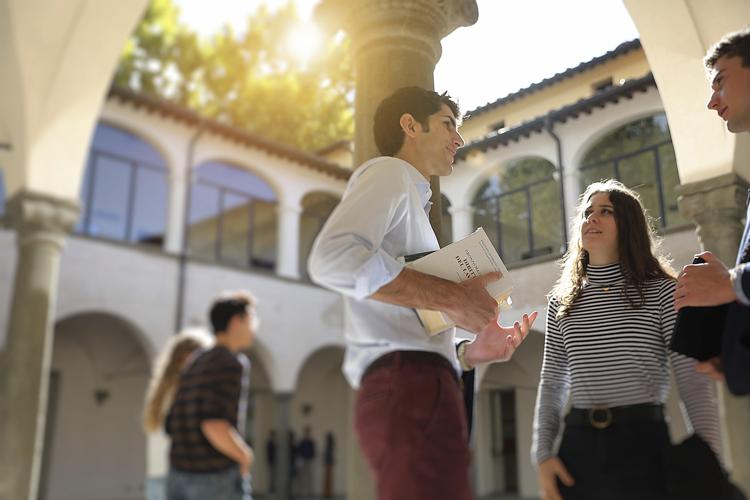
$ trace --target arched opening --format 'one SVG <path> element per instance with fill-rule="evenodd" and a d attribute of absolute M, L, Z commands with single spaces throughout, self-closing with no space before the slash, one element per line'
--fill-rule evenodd
<path fill-rule="evenodd" d="M 87 162 L 80 195 L 83 210 L 76 229 L 79 233 L 97 237 L 134 243 L 162 246 L 164 241 L 168 198 L 168 173 L 165 160 L 155 147 L 135 134 L 104 123 L 99 123 L 95 131 Z"/>
<path fill-rule="evenodd" d="M 472 204 L 474 212 L 474 227 L 483 227 L 506 264 L 519 262 L 537 257 L 559 255 L 562 244 L 562 228 L 560 192 L 555 166 L 546 159 L 539 157 L 527 157 L 509 161 L 496 173 L 487 178 L 478 189 Z"/>
<path fill-rule="evenodd" d="M 639 193 L 642 201 L 650 216 L 654 218 L 658 228 L 680 227 L 689 223 L 681 217 L 678 209 L 676 187 L 680 184 L 676 160 L 666 115 L 661 113 L 652 116 L 633 121 L 612 131 L 594 144 L 581 159 L 580 176 L 582 190 L 591 183 L 606 179 L 616 179 Z"/>
<path fill-rule="evenodd" d="M 307 271 L 307 260 L 315 239 L 322 228 L 325 222 L 339 202 L 339 198 L 330 194 L 318 192 L 308 193 L 303 199 L 302 204 L 302 213 L 300 217 L 299 260 L 299 273 L 302 278 L 309 279 Z"/>
<path fill-rule="evenodd" d="M 311 438 L 315 446 L 315 457 L 310 465 L 309 487 L 314 495 L 320 495 L 324 488 L 326 471 L 325 460 L 325 452 L 326 436 L 330 433 L 333 437 L 333 451 L 334 463 L 331 469 L 333 495 L 344 496 L 346 484 L 346 460 L 347 441 L 349 437 L 348 400 L 350 390 L 341 370 L 344 354 L 344 349 L 335 345 L 316 350 L 306 361 L 300 370 L 295 391 L 292 398 L 290 420 L 296 443 L 300 443 L 306 428 L 310 429 Z M 306 494 L 301 459 L 297 458 L 296 477 L 293 482 L 293 490 L 299 494 Z"/>
<path fill-rule="evenodd" d="M 195 171 L 188 222 L 188 247 L 191 256 L 244 268 L 250 267 L 271 270 L 275 270 L 277 250 L 277 196 L 269 184 L 259 176 L 239 167 L 218 161 L 203 163 Z"/>
<path fill-rule="evenodd" d="M 144 498 L 145 476 L 146 437 L 141 426 L 142 403 L 150 372 L 148 355 L 141 342 L 143 335 L 129 322 L 109 314 L 93 312 L 70 317 L 59 322 L 55 327 L 55 341 L 51 368 L 44 453 L 42 467 L 40 498 L 60 500 L 78 500 L 84 498 L 110 498 L 134 499 Z"/>
<path fill-rule="evenodd" d="M 476 419 L 475 457 L 477 472 L 477 496 L 496 494 L 512 494 L 524 497 L 537 497 L 536 477 L 530 462 L 530 448 L 534 407 L 542 359 L 544 338 L 542 334 L 532 331 L 510 361 L 490 365 L 481 380 L 477 394 Z"/>

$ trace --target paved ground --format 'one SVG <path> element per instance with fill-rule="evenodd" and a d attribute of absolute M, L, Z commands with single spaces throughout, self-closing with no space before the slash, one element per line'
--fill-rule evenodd
<path fill-rule="evenodd" d="M 497 495 L 492 495 L 483 497 L 477 500 L 533 500 L 526 498 L 522 499 L 522 497 L 516 495 L 510 494 L 501 494 Z M 306 497 L 296 496 L 293 500 L 326 500 L 322 497 Z M 269 500 L 269 497 L 262 495 L 254 495 L 253 498 L 255 500 Z M 346 500 L 345 497 L 339 497 L 333 497 L 333 500 Z"/>

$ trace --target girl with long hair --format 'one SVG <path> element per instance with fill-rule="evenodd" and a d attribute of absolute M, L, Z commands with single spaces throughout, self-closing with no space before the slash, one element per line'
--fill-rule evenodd
<path fill-rule="evenodd" d="M 185 363 L 198 348 L 208 348 L 213 342 L 209 333 L 194 329 L 187 329 L 174 336 L 168 341 L 155 363 L 153 372 L 146 395 L 143 416 L 143 425 L 146 432 L 155 432 L 161 429 L 177 388 L 180 372 Z"/>
<path fill-rule="evenodd" d="M 676 316 L 673 304 L 673 295 L 676 284 L 673 271 L 659 251 L 652 227 L 637 194 L 615 180 L 591 184 L 582 195 L 567 254 L 563 257 L 561 277 L 549 295 L 543 363 L 535 411 L 532 444 L 532 457 L 538 467 L 539 484 L 545 500 L 574 499 L 666 499 L 665 462 L 670 440 L 663 408 L 670 390 L 670 371 L 674 372 L 687 423 L 720 457 L 721 451 L 718 412 L 714 383 L 708 378 L 696 373 L 694 360 L 672 352 L 668 348 Z M 569 396 L 573 405 L 565 419 L 565 428 L 558 452 L 554 449 Z"/>

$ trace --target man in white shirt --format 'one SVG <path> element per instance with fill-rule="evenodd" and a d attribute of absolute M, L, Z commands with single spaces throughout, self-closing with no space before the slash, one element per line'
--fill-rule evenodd
<path fill-rule="evenodd" d="M 404 87 L 380 103 L 374 118 L 374 139 L 383 156 L 367 161 L 352 175 L 343 198 L 322 229 L 310 254 L 309 269 L 312 280 L 345 296 L 347 349 L 343 369 L 353 388 L 359 389 L 355 409 L 355 427 L 364 453 L 375 475 L 379 500 L 468 500 L 472 498 L 468 474 L 469 456 L 467 424 L 458 377 L 459 369 L 471 370 L 477 363 L 507 360 L 527 334 L 536 316 L 536 311 L 507 329 L 498 325 L 498 304 L 487 292 L 484 285 L 501 277 L 494 272 L 458 284 L 404 267 L 403 256 L 439 249 L 438 241 L 429 223 L 430 175 L 449 176 L 457 149 L 465 143 L 457 131 L 461 113 L 450 97 L 417 87 Z M 455 328 L 431 337 L 426 334 L 413 308 L 442 310 L 463 329 L 478 334 L 475 341 L 455 346 Z"/>

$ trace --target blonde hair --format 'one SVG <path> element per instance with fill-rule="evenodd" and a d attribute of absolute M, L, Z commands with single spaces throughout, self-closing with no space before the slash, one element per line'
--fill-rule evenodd
<path fill-rule="evenodd" d="M 145 399 L 143 418 L 143 426 L 146 432 L 156 432 L 161 426 L 176 391 L 181 370 L 188 358 L 196 349 L 209 347 L 213 342 L 212 336 L 203 330 L 197 329 L 189 329 L 181 332 L 170 339 L 156 361 Z"/>

